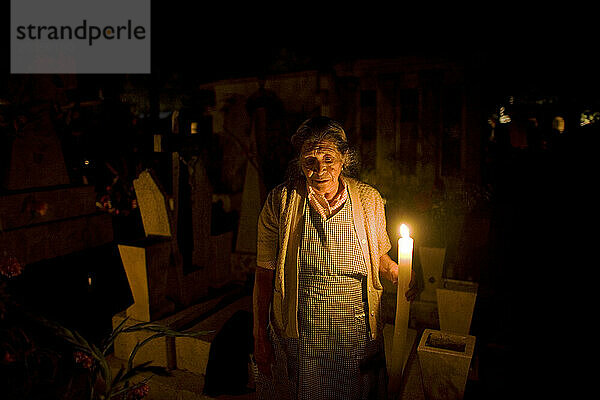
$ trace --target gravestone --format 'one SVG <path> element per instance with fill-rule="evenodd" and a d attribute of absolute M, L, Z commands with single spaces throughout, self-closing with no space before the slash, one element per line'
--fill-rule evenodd
<path fill-rule="evenodd" d="M 50 104 L 44 103 L 29 108 L 25 122 L 22 127 L 17 133 L 11 145 L 10 162 L 3 187 L 10 191 L 70 184 L 65 162 L 63 156 L 61 144 L 55 130 L 51 117 L 52 108 Z"/>
<path fill-rule="evenodd" d="M 119 244 L 119 249 L 134 298 L 134 304 L 127 309 L 124 315 L 113 317 L 113 327 L 128 317 L 132 319 L 126 323 L 153 322 L 177 328 L 169 321 L 174 318 L 179 321 L 179 315 L 188 315 L 188 309 L 193 314 L 197 304 L 207 296 L 209 287 L 220 287 L 231 280 L 231 258 L 232 236 L 231 232 L 211 237 L 210 228 L 212 193 L 206 172 L 199 158 L 180 164 L 180 157 L 175 152 L 172 156 L 173 195 L 170 199 L 149 171 L 142 172 L 134 183 L 146 238 L 133 242 Z M 170 368 L 179 367 L 175 354 L 187 361 L 190 355 L 183 350 L 176 351 L 176 341 L 168 339 L 152 343 L 137 362 L 144 362 L 149 357 L 156 356 L 155 363 Z M 189 196 L 192 243 L 191 256 L 193 267 L 185 271 L 176 228 L 187 221 L 178 221 L 183 203 L 178 201 L 183 194 Z M 115 341 L 115 356 L 126 360 L 139 339 L 143 340 L 145 333 L 137 333 L 133 335 L 120 335 Z M 175 182 L 179 182 L 179 172 L 182 168 L 188 168 L 188 180 L 182 184 L 189 185 L 189 191 L 181 189 Z"/>
<path fill-rule="evenodd" d="M 211 237 L 210 230 L 212 192 L 205 169 L 200 158 L 194 158 L 182 167 L 188 170 L 188 181 L 189 187 L 191 223 L 191 268 L 184 270 L 183 259 L 173 225 L 177 226 L 186 221 L 177 221 L 177 212 L 182 205 L 176 198 L 170 201 L 149 171 L 143 171 L 134 182 L 134 186 L 147 240 L 134 243 L 122 243 L 119 247 L 125 266 L 135 298 L 137 292 L 140 303 L 130 308 L 131 316 L 142 321 L 154 320 L 174 310 L 155 298 L 170 298 L 170 302 L 180 308 L 191 304 L 206 295 L 210 286 L 218 287 L 228 282 L 231 270 L 230 264 L 232 235 L 228 233 Z M 177 196 L 184 191 L 178 189 L 173 191 Z M 146 298 L 150 295 L 154 298 L 153 302 Z M 178 177 L 174 177 L 174 182 L 179 182 Z M 178 162 L 178 156 L 172 159 Z M 146 280 L 140 280 L 143 275 Z M 177 166 L 176 172 L 181 166 Z"/>
<path fill-rule="evenodd" d="M 111 215 L 97 209 L 95 187 L 70 180 L 58 132 L 60 110 L 65 104 L 66 92 L 76 87 L 73 83 L 74 78 L 56 75 L 40 76 L 24 76 L 12 76 L 8 83 L 11 100 L 11 112 L 0 116 L 0 127 L 5 135 L 0 152 L 0 258 L 7 257 L 25 267 L 24 287 L 30 289 L 27 293 L 28 308 L 34 313 L 48 310 L 65 325 L 91 335 L 104 329 L 105 315 L 119 297 L 119 285 L 112 284 L 114 296 L 106 302 L 103 298 L 102 283 L 107 276 L 113 279 L 112 269 L 119 266 L 112 263 L 113 220 Z M 93 310 L 101 298 L 104 308 Z M 103 263 L 102 271 L 95 270 L 98 263 Z"/>
<path fill-rule="evenodd" d="M 236 244 L 236 253 L 245 253 L 256 254 L 258 217 L 261 211 L 266 194 L 265 186 L 261 176 L 261 159 L 257 149 L 258 147 L 257 138 L 263 136 L 265 127 L 264 118 L 259 118 L 256 114 L 252 121 L 250 137 L 249 139 L 250 145 L 250 152 L 247 156 L 246 168 L 238 230 Z M 265 113 L 258 113 L 259 116 Z"/>
<path fill-rule="evenodd" d="M 73 87 L 72 79 L 64 76 L 20 76 L 10 80 L 9 85 L 14 107 L 21 114 L 10 121 L 14 127 L 14 138 L 6 143 L 8 151 L 1 153 L 8 158 L 0 163 L 4 169 L 0 173 L 0 188 L 4 190 L 0 196 L 0 229 L 2 236 L 0 251 L 16 258 L 24 265 L 69 254 L 108 243 L 114 240 L 111 215 L 98 212 L 95 205 L 96 193 L 92 186 L 73 185 L 70 180 L 53 116 L 55 104 L 64 98 L 65 90 Z"/>
<path fill-rule="evenodd" d="M 437 296 L 436 289 L 440 287 L 442 280 L 444 261 L 446 254 L 446 248 L 440 248 L 420 246 L 417 249 L 421 267 L 423 282 L 423 289 L 419 296 L 419 301 L 432 302 L 437 302 Z"/>
<path fill-rule="evenodd" d="M 210 287 L 217 288 L 227 283 L 231 278 L 231 265 L 232 237 L 231 232 L 215 236 L 211 235 L 212 187 L 205 168 L 201 158 L 194 156 L 184 163 L 180 164 L 180 169 L 187 168 L 187 182 L 176 180 L 185 185 L 189 185 L 189 191 L 184 191 L 180 186 L 179 191 L 178 207 L 182 207 L 181 193 L 189 193 L 190 214 L 178 213 L 179 216 L 190 215 L 190 221 L 177 221 L 180 224 L 191 223 L 191 249 L 186 247 L 185 251 L 191 252 L 188 258 L 190 265 L 182 267 L 180 275 L 181 294 L 180 299 L 181 304 L 188 305 L 207 295 Z M 190 238 L 179 236 L 178 240 L 189 240 Z M 179 251 L 184 250 L 180 242 Z"/>
<path fill-rule="evenodd" d="M 142 171 L 137 179 L 132 182 L 136 193 L 136 198 L 141 215 L 144 229 L 146 236 L 156 236 L 171 237 L 171 231 L 166 198 L 158 186 L 155 180 L 151 175 L 149 171 Z"/>
<path fill-rule="evenodd" d="M 126 244 L 119 244 L 118 246 L 122 261 L 133 296 L 134 302 L 126 311 L 126 315 L 138 321 L 149 322 L 165 316 L 175 311 L 175 300 L 178 296 L 177 279 L 177 266 L 171 263 L 172 242 L 168 239 L 153 237 Z"/>
<path fill-rule="evenodd" d="M 168 212 L 168 203 L 165 196 L 149 171 L 143 171 L 133 183 L 146 237 L 145 239 L 129 243 L 122 243 L 118 245 L 124 268 L 126 272 L 135 303 L 127 309 L 127 315 L 137 320 L 146 322 L 155 320 L 175 311 L 175 303 L 179 297 L 178 284 L 178 266 L 174 264 L 172 255 L 176 248 L 171 233 L 170 219 Z"/>
<path fill-rule="evenodd" d="M 22 265 L 53 258 L 109 243 L 113 240 L 113 229 L 110 215 L 97 212 L 95 205 L 96 195 L 92 186 L 80 186 L 78 187 L 65 187 L 56 189 L 32 188 L 26 191 L 8 192 L 0 197 L 0 227 L 3 232 L 0 249 L 17 258 Z"/>
<path fill-rule="evenodd" d="M 242 204 L 236 244 L 236 252 L 249 253 L 256 253 L 257 239 L 257 234 L 258 218 L 263 205 L 265 189 L 256 166 L 249 160 L 247 163 L 243 194 L 242 197 Z"/>

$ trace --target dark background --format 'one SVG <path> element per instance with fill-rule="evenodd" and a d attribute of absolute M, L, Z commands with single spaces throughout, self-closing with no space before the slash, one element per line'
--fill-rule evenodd
<path fill-rule="evenodd" d="M 474 8 L 443 10 L 429 4 L 425 10 L 412 10 L 401 2 L 367 10 L 356 5 L 330 11 L 323 10 L 323 5 L 293 4 L 262 9 L 250 4 L 250 12 L 231 4 L 220 10 L 201 2 L 153 1 L 152 6 L 152 80 L 158 88 L 172 73 L 179 73 L 190 87 L 201 82 L 287 71 L 314 69 L 326 70 L 336 63 L 361 58 L 380 58 L 416 55 L 465 60 L 479 75 L 485 102 L 490 104 L 506 96 L 555 96 L 574 107 L 598 108 L 600 104 L 599 49 L 592 10 L 581 8 L 570 12 L 547 4 L 527 10 L 512 5 L 499 3 L 486 9 Z M 533 157 L 509 165 L 502 175 L 498 208 L 506 218 L 505 228 L 511 233 L 512 241 L 497 252 L 502 262 L 511 264 L 509 273 L 499 285 L 505 285 L 500 301 L 505 302 L 513 348 L 507 367 L 506 382 L 523 394 L 550 394 L 563 389 L 570 395 L 587 383 L 585 367 L 577 357 L 583 351 L 579 341 L 591 331 L 595 312 L 590 309 L 598 276 L 596 263 L 589 255 L 595 233 L 598 132 L 587 132 L 586 136 L 574 137 L 542 158 Z M 9 5 L 7 1 L 2 6 L 2 24 L 0 70 L 0 97 L 6 92 L 9 79 Z M 89 75 L 84 80 L 117 80 L 119 76 Z"/>

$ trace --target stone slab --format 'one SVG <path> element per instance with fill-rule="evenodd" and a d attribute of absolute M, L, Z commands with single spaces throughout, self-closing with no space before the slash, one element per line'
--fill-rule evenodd
<path fill-rule="evenodd" d="M 219 304 L 225 300 L 226 294 L 224 294 L 194 305 L 152 323 L 160 325 L 179 331 L 184 327 L 189 325 L 218 308 Z M 174 339 L 161 338 L 152 341 L 143 347 L 137 354 L 136 359 L 137 363 L 151 361 L 156 365 L 172 368 L 176 367 Z M 130 332 L 121 334 L 115 339 L 114 353 L 117 358 L 127 360 L 131 352 L 137 343 L 145 339 L 150 336 L 150 332 Z M 115 315 L 112 320 L 113 330 L 127 317 L 126 327 L 139 323 L 144 322 L 128 316 L 126 310 Z"/>
<path fill-rule="evenodd" d="M 252 312 L 252 296 L 247 296 L 238 300 L 216 313 L 190 328 L 186 332 L 212 331 L 212 333 L 194 338 L 186 337 L 176 337 L 175 342 L 177 368 L 204 375 L 206 371 L 211 343 L 224 324 L 239 310 L 244 310 Z"/>
<path fill-rule="evenodd" d="M 43 223 L 96 213 L 95 203 L 96 199 L 95 187 L 91 186 L 74 186 L 72 187 L 62 187 L 45 190 L 26 191 L 14 192 L 0 196 L 0 229 L 5 231 L 29 225 Z"/>
<path fill-rule="evenodd" d="M 14 255 L 23 265 L 80 251 L 92 247 L 100 246 L 113 240 L 112 216 L 104 213 L 96 213 L 62 220 L 32 225 L 3 232 L 2 247 L 10 254 Z"/>
<path fill-rule="evenodd" d="M 169 327 L 175 330 L 181 330 L 196 324 L 194 322 L 203 317 L 212 314 L 221 308 L 221 305 L 226 302 L 229 295 L 226 293 L 203 301 L 193 305 L 189 306 L 184 309 L 155 322 Z"/>
<path fill-rule="evenodd" d="M 27 110 L 28 118 L 22 130 L 12 141 L 10 156 L 10 161 L 6 175 L 2 185 L 6 190 L 16 190 L 63 185 L 69 185 L 70 181 L 64 160 L 61 143 L 55 131 L 52 119 L 52 107 L 42 102 L 40 105 L 31 107 Z"/>
<path fill-rule="evenodd" d="M 145 362 L 151 361 L 152 365 L 161 366 L 167 368 L 175 368 L 175 364 L 173 360 L 172 347 L 168 342 L 174 340 L 171 338 L 161 337 L 153 340 L 140 348 L 136 354 L 135 359 L 135 365 Z M 136 331 L 134 332 L 128 332 L 119 334 L 114 342 L 114 356 L 123 360 L 128 360 L 130 355 L 136 344 L 146 339 L 155 333 L 148 331 Z M 113 329 L 128 317 L 124 311 L 113 316 L 112 323 Z M 124 324 L 128 327 L 144 321 L 136 320 L 130 317 Z"/>

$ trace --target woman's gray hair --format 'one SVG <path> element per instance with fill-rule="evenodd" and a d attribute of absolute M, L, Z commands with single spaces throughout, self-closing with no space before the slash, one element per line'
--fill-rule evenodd
<path fill-rule="evenodd" d="M 347 137 L 342 124 L 328 117 L 320 116 L 305 120 L 298 128 L 291 138 L 291 142 L 295 152 L 295 157 L 290 163 L 288 167 L 287 176 L 288 180 L 294 180 L 303 176 L 302 170 L 299 163 L 301 153 L 304 146 L 312 147 L 320 142 L 327 141 L 332 142 L 345 159 L 341 175 L 353 177 L 358 176 L 360 162 L 359 161 L 355 150 L 350 147 L 347 141 Z"/>

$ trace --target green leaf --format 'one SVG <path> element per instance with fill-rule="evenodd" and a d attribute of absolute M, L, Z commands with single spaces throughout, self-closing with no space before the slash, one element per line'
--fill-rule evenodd
<path fill-rule="evenodd" d="M 136 383 L 132 386 L 130 386 L 128 380 L 123 386 L 123 387 L 118 390 L 114 393 L 111 394 L 109 398 L 117 397 L 145 384 L 153 377 L 151 376 L 148 377 L 143 379 L 139 382 Z"/>
<path fill-rule="evenodd" d="M 122 365 L 119 370 L 113 379 L 111 386 L 113 387 L 117 385 L 124 375 L 125 369 Z"/>
<path fill-rule="evenodd" d="M 164 336 L 164 334 L 160 333 L 153 335 L 145 339 L 141 342 L 136 343 L 130 354 L 128 361 L 128 370 L 131 370 L 133 367 L 133 362 L 138 350 L 146 344 L 153 340 Z"/>
<path fill-rule="evenodd" d="M 110 347 L 113 343 L 116 337 L 123 331 L 125 324 L 129 319 L 129 316 L 126 316 L 119 324 L 103 342 L 103 354 L 106 355 L 106 354 L 110 348 Z"/>

